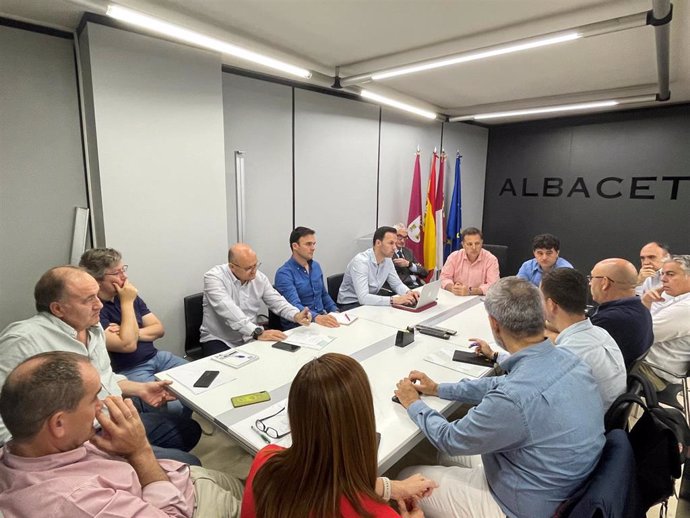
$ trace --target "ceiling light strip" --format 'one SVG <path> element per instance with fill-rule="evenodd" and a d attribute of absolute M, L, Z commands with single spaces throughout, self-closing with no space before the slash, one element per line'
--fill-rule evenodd
<path fill-rule="evenodd" d="M 554 113 L 576 111 L 584 111 L 615 106 L 625 104 L 648 102 L 656 100 L 656 93 L 647 95 L 598 101 L 532 108 L 516 110 L 452 117 L 449 118 L 449 122 L 458 122 L 472 120 L 485 120 L 499 118 L 506 118 L 548 113 Z"/>
<path fill-rule="evenodd" d="M 187 29 L 118 5 L 110 4 L 107 9 L 107 15 L 113 18 L 192 45 L 201 47 L 239 58 L 306 79 L 311 78 L 311 71 L 301 68 L 217 39 Z"/>
<path fill-rule="evenodd" d="M 582 26 L 501 44 L 431 59 L 424 60 L 397 67 L 350 76 L 340 79 L 340 84 L 344 87 L 398 76 L 473 61 L 576 40 L 582 38 L 594 36 L 643 26 L 647 25 L 647 12 L 642 12 Z"/>
<path fill-rule="evenodd" d="M 391 99 L 369 91 L 362 89 L 360 93 L 361 97 L 375 102 L 393 107 L 405 111 L 430 119 L 437 119 L 437 114 L 402 102 Z"/>
<path fill-rule="evenodd" d="M 546 38 L 542 38 L 517 44 L 499 46 L 485 50 L 468 52 L 437 60 L 428 61 L 375 73 L 371 75 L 371 79 L 375 81 L 412 73 L 468 62 L 521 51 L 555 44 L 574 40 L 581 37 L 579 33 L 573 32 L 567 34 Z"/>

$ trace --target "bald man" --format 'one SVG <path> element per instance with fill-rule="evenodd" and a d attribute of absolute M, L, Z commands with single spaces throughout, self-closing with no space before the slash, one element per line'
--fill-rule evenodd
<path fill-rule="evenodd" d="M 661 242 L 653 241 L 643 246 L 640 252 L 640 262 L 641 266 L 637 278 L 637 286 L 635 290 L 636 294 L 641 297 L 648 291 L 657 288 L 661 286 L 661 271 L 663 262 L 670 257 L 670 250 L 669 246 Z"/>
<path fill-rule="evenodd" d="M 302 312 L 291 304 L 275 290 L 267 276 L 258 270 L 259 264 L 256 254 L 248 244 L 238 243 L 229 248 L 227 263 L 216 266 L 204 274 L 203 311 L 203 321 L 200 330 L 201 335 L 200 339 L 204 356 L 214 354 L 242 344 L 250 340 L 279 341 L 288 337 L 282 331 L 265 329 L 255 323 L 263 302 L 272 311 L 283 318 L 301 325 L 308 325 L 311 321 L 311 313 L 306 306 Z"/>
<path fill-rule="evenodd" d="M 651 314 L 635 294 L 635 287 L 638 281 L 638 273 L 634 265 L 625 259 L 615 258 L 610 258 L 601 261 L 594 266 L 589 277 L 590 290 L 594 301 L 599 304 L 595 311 L 590 317 L 591 322 L 609 332 L 621 350 L 627 369 L 652 346 L 654 337 Z"/>

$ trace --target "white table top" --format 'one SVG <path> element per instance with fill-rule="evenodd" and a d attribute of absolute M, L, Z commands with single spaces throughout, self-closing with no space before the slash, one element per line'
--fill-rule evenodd
<path fill-rule="evenodd" d="M 169 373 L 178 369 L 193 369 L 200 375 L 206 370 L 220 370 L 222 375 L 218 378 L 235 379 L 197 394 L 190 388 L 176 382 L 170 387 L 185 403 L 214 422 L 253 454 L 266 444 L 248 427 L 258 417 L 262 417 L 266 410 L 287 398 L 290 384 L 299 369 L 310 360 L 328 352 L 338 352 L 352 356 L 360 362 L 369 376 L 374 400 L 377 430 L 382 435 L 379 450 L 379 470 L 383 473 L 422 439 L 421 430 L 408 418 L 405 408 L 391 401 L 396 382 L 414 369 L 424 371 L 437 382 L 456 382 L 467 375 L 424 360 L 425 356 L 444 347 L 467 350 L 470 337 L 492 338 L 483 305 L 477 297 L 457 297 L 447 292 L 439 294 L 439 305 L 420 313 L 412 313 L 388 307 L 362 307 L 352 311 L 360 318 L 348 326 L 332 329 L 313 324 L 309 327 L 320 333 L 337 338 L 321 350 L 304 348 L 294 353 L 282 351 L 271 347 L 272 342 L 253 341 L 241 348 L 257 355 L 261 358 L 236 370 L 209 358 L 204 358 L 187 365 L 157 374 L 158 379 L 172 379 Z M 421 322 L 458 330 L 458 334 L 447 341 L 417 333 L 413 343 L 404 348 L 394 347 L 396 330 Z M 240 408 L 232 408 L 230 397 L 266 390 L 271 394 L 271 401 Z M 458 403 L 434 397 L 424 397 L 425 403 L 446 415 L 458 407 Z M 477 377 L 487 374 L 490 369 L 463 364 L 465 371 Z"/>

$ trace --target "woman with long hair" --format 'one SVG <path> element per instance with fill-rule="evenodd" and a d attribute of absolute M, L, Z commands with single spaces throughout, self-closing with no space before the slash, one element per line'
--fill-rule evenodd
<path fill-rule="evenodd" d="M 242 506 L 241 518 L 376 518 L 401 517 L 376 492 L 377 485 L 385 486 L 382 491 L 388 498 L 391 493 L 390 480 L 377 478 L 377 444 L 372 394 L 367 376 L 360 364 L 349 356 L 333 353 L 328 353 L 309 362 L 301 368 L 292 383 L 288 400 L 288 413 L 293 445 L 285 449 L 272 445 L 265 447 L 257 454 L 246 484 Z M 416 504 L 416 498 L 403 498 L 411 496 L 420 497 L 430 492 L 437 484 L 416 474 L 400 484 L 392 496 L 398 497 L 398 505 L 404 518 L 423 518 L 423 514 Z M 406 483 L 406 490 L 400 487 Z"/>

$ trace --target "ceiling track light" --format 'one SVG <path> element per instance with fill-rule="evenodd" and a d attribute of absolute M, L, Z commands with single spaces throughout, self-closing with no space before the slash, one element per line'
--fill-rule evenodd
<path fill-rule="evenodd" d="M 114 4 L 110 4 L 107 9 L 106 15 L 118 20 L 159 34 L 164 35 L 191 45 L 204 48 L 258 64 L 305 79 L 311 78 L 311 71 L 290 64 L 205 35 L 145 14 Z"/>
<path fill-rule="evenodd" d="M 413 106 L 372 92 L 367 90 L 361 89 L 360 96 L 366 99 L 412 113 L 425 118 L 433 120 L 439 118 L 436 113 Z"/>
<path fill-rule="evenodd" d="M 615 106 L 624 104 L 643 103 L 658 100 L 656 94 L 648 94 L 650 95 L 633 96 L 614 99 L 552 106 L 539 107 L 507 111 L 469 115 L 464 116 L 450 117 L 448 122 L 476 121 L 500 118 L 505 118 L 525 116 L 548 113 L 575 112 L 585 111 Z"/>
<path fill-rule="evenodd" d="M 383 80 L 394 77 L 493 57 L 562 43 L 588 37 L 644 26 L 648 24 L 648 12 L 642 12 L 635 14 L 594 23 L 560 31 L 468 51 L 436 58 L 424 60 L 395 67 L 337 79 L 342 87 Z"/>

